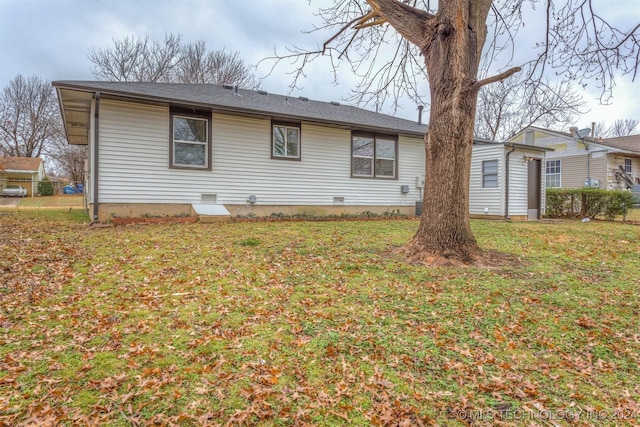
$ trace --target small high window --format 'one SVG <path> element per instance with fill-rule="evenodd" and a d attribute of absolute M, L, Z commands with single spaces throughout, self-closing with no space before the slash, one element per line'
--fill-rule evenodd
<path fill-rule="evenodd" d="M 272 158 L 295 160 L 301 160 L 301 130 L 299 124 L 278 124 L 274 123 L 272 126 Z"/>

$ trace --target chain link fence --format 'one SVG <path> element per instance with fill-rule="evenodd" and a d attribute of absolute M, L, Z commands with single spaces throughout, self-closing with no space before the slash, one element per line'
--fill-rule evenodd
<path fill-rule="evenodd" d="M 84 194 L 84 183 L 55 181 L 51 180 L 35 181 L 27 179 L 8 179 L 5 181 L 0 182 L 0 210 L 37 210 L 46 209 L 87 210 L 86 200 Z"/>

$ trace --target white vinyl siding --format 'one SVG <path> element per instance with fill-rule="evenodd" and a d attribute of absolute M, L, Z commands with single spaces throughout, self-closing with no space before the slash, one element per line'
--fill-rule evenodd
<path fill-rule="evenodd" d="M 510 154 L 509 159 L 509 206 L 508 213 L 510 217 L 520 216 L 524 216 L 528 214 L 528 171 L 529 163 L 524 160 L 525 155 L 531 157 L 530 153 L 523 153 L 523 151 L 517 150 Z M 542 161 L 541 168 L 544 168 L 544 158 Z M 542 192 L 544 195 L 544 189 L 541 188 Z M 540 171 L 541 175 L 544 171 Z M 541 211 L 542 213 L 542 204 Z"/>
<path fill-rule="evenodd" d="M 473 146 L 471 165 L 469 204 L 470 214 L 478 216 L 482 215 L 493 216 L 503 216 L 506 212 L 505 188 L 506 172 L 505 163 L 507 159 L 506 153 L 511 149 L 500 144 L 492 145 L 477 144 Z M 539 155 L 544 166 L 544 158 L 539 152 L 523 151 L 518 149 L 509 154 L 509 216 L 526 216 L 528 212 L 528 163 L 523 160 L 525 156 Z M 497 160 L 497 187 L 483 187 L 483 163 Z M 541 212 L 544 212 L 545 206 L 544 175 L 542 176 L 541 201 Z"/>
<path fill-rule="evenodd" d="M 504 178 L 503 163 L 503 159 L 504 145 L 473 145 L 470 176 L 469 207 L 470 213 L 476 215 L 503 215 L 504 210 L 503 183 Z M 483 163 L 486 161 L 497 161 L 497 187 L 483 187 Z"/>
<path fill-rule="evenodd" d="M 255 195 L 258 205 L 334 205 L 334 197 L 344 197 L 344 205 L 399 206 L 413 206 L 420 197 L 420 190 L 415 186 L 416 176 L 424 174 L 424 144 L 422 138 L 399 137 L 397 153 L 398 161 L 397 180 L 355 180 L 351 178 L 351 134 L 349 130 L 302 123 L 300 133 L 304 154 L 300 161 L 284 162 L 271 158 L 271 140 L 272 126 L 270 120 L 219 114 L 212 115 L 212 171 L 168 168 L 169 150 L 169 107 L 103 100 L 100 106 L 100 175 L 99 179 L 100 203 L 169 203 L 184 204 L 199 203 L 203 194 L 216 194 L 217 203 L 246 205 L 249 195 Z M 401 194 L 400 187 L 403 183 L 410 186 L 409 194 Z"/>

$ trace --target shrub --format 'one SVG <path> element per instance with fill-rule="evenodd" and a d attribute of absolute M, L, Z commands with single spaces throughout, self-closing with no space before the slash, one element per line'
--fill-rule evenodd
<path fill-rule="evenodd" d="M 607 190 L 584 188 L 586 189 L 547 189 L 547 206 L 546 211 L 548 217 L 585 217 L 594 218 L 599 215 L 603 215 L 608 220 L 613 220 L 615 216 L 625 214 L 632 207 L 633 199 L 631 192 L 619 190 Z"/>
<path fill-rule="evenodd" d="M 38 183 L 38 193 L 42 196 L 51 196 L 54 194 L 54 190 L 53 183 L 47 178 L 49 177 L 45 177 L 43 180 Z"/>

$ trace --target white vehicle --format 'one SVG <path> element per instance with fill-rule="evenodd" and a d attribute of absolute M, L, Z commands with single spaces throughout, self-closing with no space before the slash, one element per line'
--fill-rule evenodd
<path fill-rule="evenodd" d="M 3 197 L 25 197 L 27 194 L 27 190 L 22 187 L 23 186 L 17 185 L 9 185 L 3 189 L 1 193 Z"/>

